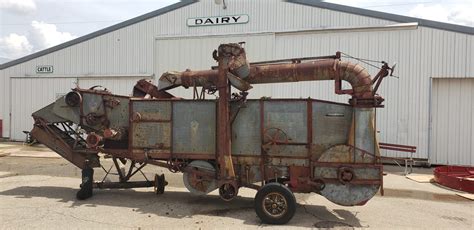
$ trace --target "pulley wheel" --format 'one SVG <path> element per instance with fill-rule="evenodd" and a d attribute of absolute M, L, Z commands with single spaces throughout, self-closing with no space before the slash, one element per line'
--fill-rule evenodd
<path fill-rule="evenodd" d="M 195 174 L 197 173 L 187 172 L 183 172 L 183 181 L 185 186 L 192 194 L 199 195 L 203 195 L 207 194 L 211 192 L 217 188 L 217 180 L 213 178 L 212 179 Z M 199 160 L 195 160 L 190 163 L 187 167 L 191 167 L 197 170 L 201 169 L 214 172 L 216 171 L 213 165 L 206 161 Z"/>
<path fill-rule="evenodd" d="M 325 183 L 325 187 L 319 193 L 334 203 L 345 206 L 362 205 L 374 196 L 375 196 L 381 185 L 361 184 L 354 184 L 350 182 L 355 179 L 380 179 L 381 175 L 377 168 L 351 168 L 350 164 L 357 163 L 364 163 L 369 165 L 374 162 L 374 156 L 366 154 L 359 150 L 354 151 L 350 146 L 344 145 L 336 145 L 324 152 L 321 156 L 318 161 L 323 162 L 339 163 L 346 166 L 340 168 L 320 167 L 315 168 L 314 173 L 316 178 L 322 178 L 331 176 L 336 176 L 339 182 Z"/>

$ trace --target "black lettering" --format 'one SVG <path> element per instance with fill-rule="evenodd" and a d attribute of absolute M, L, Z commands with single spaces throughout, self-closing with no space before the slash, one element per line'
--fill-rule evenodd
<path fill-rule="evenodd" d="M 203 20 L 201 19 L 195 19 L 195 24 L 198 25 L 203 23 Z"/>
<path fill-rule="evenodd" d="M 231 17 L 233 18 L 235 22 L 239 22 L 237 21 L 239 20 L 241 16 L 236 17 L 234 16 Z"/>
<path fill-rule="evenodd" d="M 207 23 L 211 24 L 214 24 L 214 22 L 209 18 L 205 20 L 207 21 L 204 22 L 204 24 L 209 24 Z"/>
<path fill-rule="evenodd" d="M 229 23 L 230 18 L 228 17 L 223 17 L 221 20 L 222 23 Z"/>

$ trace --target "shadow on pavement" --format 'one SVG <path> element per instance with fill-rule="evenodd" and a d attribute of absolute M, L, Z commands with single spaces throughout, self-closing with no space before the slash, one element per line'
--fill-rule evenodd
<path fill-rule="evenodd" d="M 127 208 L 134 212 L 148 214 L 150 218 L 154 215 L 175 218 L 189 218 L 196 215 L 213 216 L 220 216 L 244 220 L 244 224 L 251 225 L 264 225 L 256 215 L 254 211 L 254 204 L 252 198 L 242 197 L 238 197 L 229 202 L 222 201 L 217 195 L 196 196 L 188 192 L 174 191 L 165 192 L 165 194 L 160 195 L 156 195 L 152 192 L 144 191 L 138 191 L 130 189 L 106 190 L 94 190 L 94 196 L 84 201 L 77 200 L 75 196 L 77 189 L 64 187 L 44 186 L 40 187 L 24 186 L 0 192 L 0 195 L 7 196 L 13 196 L 18 199 L 41 198 L 55 199 L 59 202 L 71 203 L 70 208 L 76 208 L 82 206 L 88 207 L 103 206 L 110 206 Z M 369 227 L 367 226 L 362 226 L 359 220 L 354 213 L 343 209 L 329 210 L 323 206 L 308 204 L 299 204 L 294 218 L 286 225 L 291 226 L 302 226 L 307 227 L 330 228 L 336 227 L 338 228 L 351 229 L 355 227 Z"/>

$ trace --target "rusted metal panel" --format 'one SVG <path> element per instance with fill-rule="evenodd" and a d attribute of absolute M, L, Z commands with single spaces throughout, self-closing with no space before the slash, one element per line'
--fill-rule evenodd
<path fill-rule="evenodd" d="M 133 148 L 147 148 L 159 150 L 169 152 L 171 145 L 171 141 L 170 137 L 171 131 L 171 124 L 166 122 L 161 123 L 149 122 L 143 122 L 139 123 L 134 123 L 132 131 L 132 144 Z"/>
<path fill-rule="evenodd" d="M 379 168 L 369 168 L 369 166 L 365 166 L 364 168 L 354 168 L 353 171 L 356 178 L 354 179 L 375 180 L 379 180 Z M 338 168 L 334 167 L 325 167 L 321 166 L 315 168 L 314 173 L 315 178 L 321 178 L 338 179 Z"/>
<path fill-rule="evenodd" d="M 272 128 L 277 128 L 282 130 L 286 135 L 289 143 L 307 143 L 307 109 L 305 101 L 289 101 L 269 100 L 264 102 L 264 115 L 265 117 L 264 122 L 264 126 L 265 130 Z"/>
<path fill-rule="evenodd" d="M 246 106 L 239 111 L 232 127 L 232 153 L 239 155 L 260 155 L 261 147 L 262 144 L 259 127 L 260 127 L 260 118 L 259 113 L 260 105 L 259 101 L 251 100 L 253 101 L 247 101 Z M 236 106 L 234 103 L 234 107 L 233 112 Z"/>
<path fill-rule="evenodd" d="M 73 107 L 67 106 L 66 102 L 65 101 L 65 96 L 61 96 L 63 97 L 58 98 L 54 104 L 52 111 L 48 111 L 51 113 L 48 117 L 52 115 L 56 116 L 58 116 L 53 114 L 61 114 L 61 117 L 65 119 L 69 120 L 77 124 L 81 123 L 80 122 L 80 109 L 77 105 L 77 107 Z M 47 114 L 43 114 L 42 117 L 46 115 Z M 56 120 L 57 119 L 52 119 L 52 121 Z M 49 122 L 49 119 L 45 119 L 48 120 Z M 35 112 L 36 113 L 40 111 Z M 49 110 L 44 110 L 47 111 Z"/>
<path fill-rule="evenodd" d="M 335 104 L 331 103 L 317 102 L 313 102 L 313 112 L 312 114 L 313 118 L 313 122 L 312 126 L 313 130 L 313 144 L 343 144 L 347 142 L 348 134 L 352 119 L 352 107 L 344 105 Z"/>
<path fill-rule="evenodd" d="M 268 152 L 267 150 L 267 155 L 271 157 L 273 156 L 286 157 L 290 158 L 295 157 L 302 157 L 306 158 L 308 154 L 308 146 L 305 144 L 302 145 L 278 145 L 278 147 L 272 148 L 270 148 Z"/>
<path fill-rule="evenodd" d="M 103 98 L 102 100 L 102 95 L 93 93 L 83 93 L 82 95 L 84 104 L 83 107 L 83 113 L 86 115 L 90 113 L 94 113 L 98 115 L 103 115 L 105 110 L 104 107 Z"/>
<path fill-rule="evenodd" d="M 307 159 L 301 159 L 287 158 L 281 157 L 283 158 L 278 158 L 272 157 L 274 158 L 269 158 L 269 161 L 271 165 L 291 166 L 293 165 L 296 166 L 309 166 L 309 160 Z"/>
<path fill-rule="evenodd" d="M 37 111 L 32 114 L 33 117 L 39 117 L 43 118 L 47 121 L 52 123 L 53 122 L 64 122 L 69 120 L 70 121 L 77 121 L 76 125 L 78 122 L 79 124 L 79 112 L 75 113 L 75 117 L 71 117 L 71 119 L 66 119 L 70 117 L 64 116 L 60 117 L 56 114 L 58 114 L 55 109 L 60 101 L 60 99 L 64 99 L 62 97 L 59 99 L 54 103 L 52 103 L 41 109 Z M 67 110 L 65 110 L 65 111 L 67 115 Z"/>
<path fill-rule="evenodd" d="M 307 102 L 303 100 L 268 100 L 264 102 L 264 121 L 263 146 L 263 151 L 266 151 L 266 155 L 270 157 L 275 156 L 306 157 L 309 151 L 307 146 L 308 134 L 308 123 Z M 295 164 L 301 165 L 301 161 Z M 291 159 L 290 162 L 295 160 Z M 284 164 L 288 163 L 282 162 Z M 279 160 L 283 161 L 287 160 Z"/>
<path fill-rule="evenodd" d="M 216 103 L 213 101 L 173 101 L 173 133 L 172 137 L 173 141 L 173 153 L 215 153 L 216 148 L 216 113 L 215 115 L 216 107 Z"/>
<path fill-rule="evenodd" d="M 354 135 L 355 142 L 354 147 L 358 148 L 368 152 L 372 154 L 379 155 L 379 149 L 375 139 L 374 120 L 374 109 L 368 108 L 354 108 L 354 121 L 355 127 L 353 127 L 355 130 L 355 137 Z"/>
<path fill-rule="evenodd" d="M 139 113 L 141 122 L 142 121 L 167 121 L 171 120 L 171 101 L 152 101 L 145 100 L 141 101 L 134 101 L 133 104 L 133 111 L 137 113 Z"/>
<path fill-rule="evenodd" d="M 104 100 L 113 101 L 119 103 L 114 106 L 108 106 L 106 109 L 107 114 L 109 122 L 110 122 L 109 126 L 113 128 L 128 127 L 129 125 L 129 104 L 130 100 L 127 98 L 122 98 L 111 96 L 104 96 Z"/>
<path fill-rule="evenodd" d="M 131 139 L 133 148 L 145 148 L 160 152 L 171 152 L 171 132 L 172 128 L 171 121 L 171 101 L 160 101 L 138 100 L 132 100 L 132 119 L 133 125 L 131 130 L 132 134 Z"/>

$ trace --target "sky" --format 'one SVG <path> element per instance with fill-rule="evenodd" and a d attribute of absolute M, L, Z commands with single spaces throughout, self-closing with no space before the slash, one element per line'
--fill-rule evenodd
<path fill-rule="evenodd" d="M 98 30 L 177 2 L 177 0 L 0 0 L 0 63 L 15 59 L 65 42 Z M 327 0 L 328 2 L 403 15 L 450 23 L 470 26 L 474 26 L 474 0 L 361 0 Z"/>

